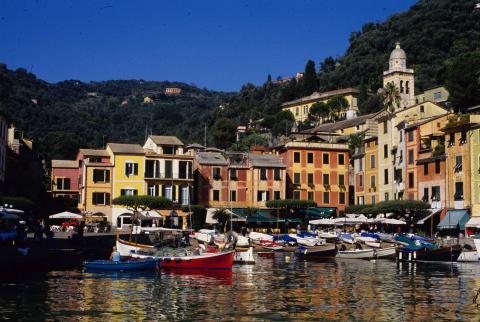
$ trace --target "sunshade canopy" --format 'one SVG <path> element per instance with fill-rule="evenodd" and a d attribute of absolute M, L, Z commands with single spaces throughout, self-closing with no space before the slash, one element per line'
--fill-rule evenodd
<path fill-rule="evenodd" d="M 480 217 L 471 217 L 468 221 L 465 226 L 467 227 L 480 228 Z"/>
<path fill-rule="evenodd" d="M 66 211 L 64 212 L 59 213 L 52 215 L 50 215 L 49 218 L 54 219 L 82 219 L 83 217 L 82 215 L 73 213 Z"/>
<path fill-rule="evenodd" d="M 447 212 L 445 216 L 437 226 L 438 230 L 451 229 L 457 229 L 463 230 L 465 229 L 465 225 L 468 221 L 469 220 L 469 216 L 467 210 L 451 210 Z"/>

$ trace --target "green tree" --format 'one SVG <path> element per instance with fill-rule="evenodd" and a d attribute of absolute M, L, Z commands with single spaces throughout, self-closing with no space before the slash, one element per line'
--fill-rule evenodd
<path fill-rule="evenodd" d="M 392 113 L 397 109 L 400 107 L 400 94 L 398 88 L 392 83 L 387 83 L 383 90 L 382 94 L 383 100 L 383 104 L 385 108 L 386 111 L 391 114 Z"/>
<path fill-rule="evenodd" d="M 304 75 L 302 79 L 303 89 L 303 95 L 307 96 L 318 90 L 318 81 L 316 72 L 315 68 L 315 64 L 312 60 L 308 60 L 307 65 L 306 63 Z"/>
<path fill-rule="evenodd" d="M 452 104 L 456 111 L 465 111 L 469 107 L 480 105 L 480 50 L 474 51 L 462 54 L 457 57 L 448 65 L 446 75 L 446 85 L 449 91 Z"/>
<path fill-rule="evenodd" d="M 271 129 L 272 135 L 276 136 L 283 135 L 288 135 L 290 132 L 293 125 L 295 121 L 293 114 L 289 111 L 280 111 L 272 117 L 268 119 L 268 125 L 265 121 L 264 124 L 266 127 Z"/>
<path fill-rule="evenodd" d="M 326 103 L 322 102 L 315 102 L 311 107 L 309 111 L 310 117 L 311 115 L 313 119 L 317 121 L 322 120 L 327 118 L 329 114 L 329 107 Z"/>
<path fill-rule="evenodd" d="M 217 220 L 219 224 L 222 229 L 221 230 L 226 233 L 228 224 L 229 223 L 231 214 L 225 209 L 223 208 L 221 208 L 214 211 L 212 218 Z"/>
<path fill-rule="evenodd" d="M 235 123 L 228 118 L 225 117 L 221 117 L 216 120 L 210 132 L 210 143 L 217 148 L 224 149 L 228 148 L 231 144 L 235 142 L 236 136 L 236 127 Z"/>
<path fill-rule="evenodd" d="M 249 151 L 252 146 L 268 146 L 268 141 L 265 137 L 258 133 L 251 133 L 246 136 L 242 137 L 239 141 L 231 146 L 232 151 L 233 150 L 245 152 Z"/>

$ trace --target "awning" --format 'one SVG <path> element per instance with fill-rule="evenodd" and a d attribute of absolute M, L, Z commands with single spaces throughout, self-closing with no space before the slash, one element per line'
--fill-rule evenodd
<path fill-rule="evenodd" d="M 179 217 L 185 217 L 189 215 L 191 214 L 189 212 L 185 212 L 181 210 L 177 210 L 176 208 L 175 212 L 178 218 Z M 166 217 L 171 216 L 172 210 L 158 210 L 158 213 L 162 216 Z M 150 213 L 152 213 L 151 211 Z"/>
<path fill-rule="evenodd" d="M 313 208 L 308 208 L 297 210 L 296 213 L 304 215 L 310 219 L 315 219 L 330 218 L 335 216 L 336 214 L 336 208 L 334 207 L 311 207 Z"/>
<path fill-rule="evenodd" d="M 309 224 L 314 225 L 335 225 L 335 219 L 330 219 L 325 218 L 321 219 L 311 220 L 310 219 Z"/>
<path fill-rule="evenodd" d="M 418 225 L 423 225 L 425 222 L 426 221 L 433 216 L 441 212 L 441 209 L 431 209 L 427 210 L 429 212 L 429 214 L 417 222 Z"/>
<path fill-rule="evenodd" d="M 465 226 L 467 227 L 480 228 L 480 217 L 471 217 L 468 221 Z"/>
<path fill-rule="evenodd" d="M 285 222 L 285 219 L 282 218 L 278 218 L 278 221 L 276 216 L 272 216 L 272 215 L 266 212 L 258 212 L 254 214 L 249 216 L 248 215 L 247 222 L 250 223 L 258 223 L 256 222 L 264 223 L 269 222 L 267 223 Z"/>
<path fill-rule="evenodd" d="M 65 211 L 65 212 L 58 213 L 53 215 L 50 215 L 49 218 L 54 219 L 82 219 L 83 217 L 82 215 L 69 212 Z"/>
<path fill-rule="evenodd" d="M 451 210 L 447 212 L 445 216 L 437 226 L 438 230 L 451 229 L 457 229 L 463 230 L 465 229 L 465 225 L 469 219 L 469 216 L 467 210 Z"/>

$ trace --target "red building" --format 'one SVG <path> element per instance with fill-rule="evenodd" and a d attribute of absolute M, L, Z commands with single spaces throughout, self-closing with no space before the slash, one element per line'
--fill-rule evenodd
<path fill-rule="evenodd" d="M 51 165 L 51 189 L 53 197 L 65 197 L 74 199 L 79 201 L 79 185 L 78 166 L 78 162 L 74 160 L 52 160 Z"/>

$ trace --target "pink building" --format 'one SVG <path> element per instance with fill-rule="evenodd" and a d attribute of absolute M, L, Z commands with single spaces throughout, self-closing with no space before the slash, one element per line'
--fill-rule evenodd
<path fill-rule="evenodd" d="M 63 197 L 72 198 L 78 201 L 79 197 L 79 185 L 78 166 L 78 162 L 74 160 L 52 160 L 51 183 L 51 191 L 53 197 Z"/>

